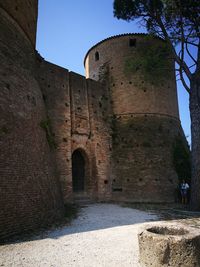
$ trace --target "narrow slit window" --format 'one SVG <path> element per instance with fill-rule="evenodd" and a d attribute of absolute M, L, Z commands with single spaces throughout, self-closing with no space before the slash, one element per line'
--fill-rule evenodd
<path fill-rule="evenodd" d="M 131 47 L 135 47 L 136 45 L 136 39 L 134 38 L 135 39 L 131 39 L 133 38 L 129 39 L 129 46 Z"/>
<path fill-rule="evenodd" d="M 95 54 L 95 61 L 98 61 L 99 59 L 99 54 L 98 50 Z"/>

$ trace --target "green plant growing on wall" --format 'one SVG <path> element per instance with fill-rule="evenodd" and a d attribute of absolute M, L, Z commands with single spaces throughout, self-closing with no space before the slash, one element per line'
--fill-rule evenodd
<path fill-rule="evenodd" d="M 106 62 L 100 66 L 99 71 L 99 81 L 103 83 L 105 83 L 107 80 L 109 73 L 109 67 L 108 62 Z"/>
<path fill-rule="evenodd" d="M 9 132 L 8 128 L 4 126 L 1 128 L 0 129 L 0 136 L 3 135 L 10 133 Z"/>
<path fill-rule="evenodd" d="M 151 143 L 147 141 L 146 141 L 141 144 L 145 147 L 151 147 Z"/>
<path fill-rule="evenodd" d="M 190 182 L 191 176 L 191 165 L 190 152 L 189 147 L 186 146 L 186 144 L 184 144 L 182 139 L 180 137 L 176 137 L 173 147 L 173 164 L 176 172 L 178 176 L 180 182 L 184 179 Z"/>
<path fill-rule="evenodd" d="M 135 52 L 133 57 L 127 58 L 124 63 L 124 72 L 126 76 L 128 76 L 137 72 L 144 80 L 144 81 L 155 84 L 161 83 L 164 79 L 166 75 L 166 71 L 169 71 L 171 68 L 169 60 L 170 56 L 170 50 L 168 46 L 164 41 L 160 44 L 160 43 L 155 41 L 155 37 L 148 36 L 145 37 L 146 41 L 141 43 L 138 47 L 135 48 Z"/>
<path fill-rule="evenodd" d="M 49 117 L 48 116 L 46 120 L 42 120 L 40 123 L 40 127 L 45 130 L 47 141 L 48 143 L 50 148 L 52 149 L 56 149 L 57 147 L 57 146 L 55 142 L 51 127 L 51 122 Z"/>
<path fill-rule="evenodd" d="M 111 133 L 113 145 L 117 145 L 118 143 L 118 137 L 117 124 L 117 120 L 115 114 L 111 119 L 110 124 L 111 122 L 110 126 L 111 124 Z"/>

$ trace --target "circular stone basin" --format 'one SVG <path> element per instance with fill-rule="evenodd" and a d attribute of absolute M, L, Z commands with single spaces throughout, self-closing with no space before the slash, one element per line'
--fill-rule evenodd
<path fill-rule="evenodd" d="M 162 223 L 158 225 L 149 226 L 143 231 L 138 235 L 140 258 L 140 262 L 141 266 L 150 267 L 148 266 L 155 267 L 167 266 L 178 267 L 182 266 L 187 267 L 200 267 L 200 230 L 196 229 L 177 224 L 178 225 L 171 225 L 166 223 Z"/>
<path fill-rule="evenodd" d="M 188 230 L 181 228 L 176 228 L 162 227 L 158 227 L 157 226 L 147 229 L 147 231 L 153 233 L 163 235 L 168 235 L 179 236 L 184 235 L 189 233 Z"/>

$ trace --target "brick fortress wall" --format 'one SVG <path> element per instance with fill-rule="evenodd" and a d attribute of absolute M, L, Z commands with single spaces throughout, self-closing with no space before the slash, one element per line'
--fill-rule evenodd
<path fill-rule="evenodd" d="M 45 132 L 40 126 L 41 121 L 46 118 L 46 113 L 41 91 L 35 76 L 36 71 L 35 52 L 33 48 L 35 41 L 37 5 L 37 1 L 15 1 L 14 6 L 12 1 L 3 1 L 0 1 L 0 57 L 1 61 L 0 70 L 0 146 L 1 148 L 0 155 L 0 239 L 2 240 L 8 237 L 40 227 L 52 222 L 62 216 L 63 212 L 63 207 L 60 189 L 54 166 L 53 154 L 50 151 Z"/>
<path fill-rule="evenodd" d="M 61 185 L 63 197 L 65 202 L 72 201 L 74 197 L 72 185 L 72 153 L 76 150 L 80 150 L 85 159 L 85 194 L 92 199 L 109 199 L 110 195 L 110 183 L 109 179 L 110 167 L 110 150 L 111 144 L 109 116 L 110 113 L 108 92 L 104 86 L 98 83 L 73 72 L 68 72 L 68 70 L 57 66 L 43 60 L 38 64 L 38 79 L 43 93 L 43 97 L 52 128 L 52 132 L 56 146 L 55 153 L 56 159 L 57 171 Z"/>
<path fill-rule="evenodd" d="M 0 7 L 5 10 L 8 15 L 9 13 L 9 17 L 13 19 L 20 27 L 20 31 L 22 31 L 29 40 L 31 43 L 33 47 L 35 47 L 36 37 L 37 22 L 38 4 L 38 0 L 27 0 L 23 1 L 19 0 L 11 1 L 13 0 L 0 0 Z"/>
<path fill-rule="evenodd" d="M 112 140 L 113 145 L 112 158 L 113 169 L 112 178 L 112 200 L 118 200 L 140 202 L 173 202 L 175 197 L 174 195 L 178 182 L 177 175 L 173 166 L 173 146 L 176 136 L 183 136 L 182 130 L 179 119 L 176 86 L 173 67 L 175 63 L 168 58 L 168 63 L 169 69 L 162 73 L 161 81 L 158 80 L 160 75 L 159 70 L 154 70 L 154 79 L 145 76 L 142 68 L 145 61 L 144 54 L 140 49 L 150 49 L 157 46 L 158 50 L 155 55 L 162 51 L 164 43 L 161 39 L 149 39 L 149 36 L 138 34 L 126 34 L 109 38 L 92 47 L 87 54 L 85 59 L 86 77 L 100 81 L 107 80 L 113 105 Z M 153 55 L 151 60 L 154 60 Z"/>
<path fill-rule="evenodd" d="M 143 35 L 125 35 L 108 38 L 90 49 L 85 60 L 86 78 L 80 75 L 45 61 L 34 49 L 35 42 L 37 15 L 37 1 L 24 1 L 16 0 L 14 5 L 8 0 L 0 1 L 0 56 L 1 60 L 0 73 L 0 99 L 1 103 L 0 112 L 0 143 L 1 147 L 0 160 L 0 240 L 42 226 L 55 220 L 63 215 L 63 203 L 74 200 L 72 169 L 72 154 L 76 151 L 80 151 L 84 158 L 85 164 L 84 194 L 94 200 L 117 200 L 140 202 L 167 202 L 174 201 L 174 191 L 177 185 L 177 177 L 172 162 L 172 152 L 174 141 L 178 135 L 185 141 L 179 119 L 176 89 L 173 67 L 157 83 L 147 80 L 137 63 L 138 58 L 143 61 L 143 57 L 140 52 L 140 47 L 146 45 L 150 47 L 159 44 L 161 50 L 164 42 L 158 39 L 149 40 Z M 160 73 L 155 74 L 153 80 L 158 78 Z M 175 63 L 169 60 L 170 68 Z M 135 71 L 130 70 L 134 66 Z"/>

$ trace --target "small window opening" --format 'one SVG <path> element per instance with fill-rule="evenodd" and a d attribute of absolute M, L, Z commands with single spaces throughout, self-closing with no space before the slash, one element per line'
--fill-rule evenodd
<path fill-rule="evenodd" d="M 131 47 L 135 47 L 136 45 L 136 39 L 129 39 L 129 46 Z"/>
<path fill-rule="evenodd" d="M 95 55 L 95 61 L 98 61 L 99 59 L 99 52 L 96 52 Z"/>

